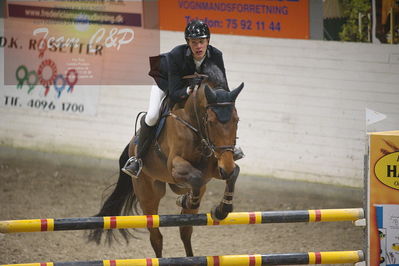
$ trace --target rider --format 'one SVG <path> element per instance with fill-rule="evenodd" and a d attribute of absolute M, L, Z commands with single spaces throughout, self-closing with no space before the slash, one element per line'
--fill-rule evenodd
<path fill-rule="evenodd" d="M 180 45 L 171 50 L 169 53 L 154 57 L 150 57 L 151 68 L 149 75 L 153 77 L 157 85 L 153 85 L 151 89 L 150 100 L 148 111 L 141 121 L 141 127 L 138 140 L 136 156 L 130 157 L 121 171 L 135 178 L 139 175 L 143 165 L 142 160 L 152 142 L 155 132 L 155 126 L 159 118 L 162 99 L 167 95 L 172 103 L 176 103 L 181 102 L 188 98 L 193 89 L 200 81 L 196 78 L 192 79 L 182 79 L 183 76 L 190 75 L 197 73 L 203 73 L 204 64 L 208 63 L 214 63 L 222 72 L 226 81 L 226 76 L 222 52 L 209 44 L 210 38 L 210 31 L 208 25 L 200 20 L 192 20 L 185 28 L 185 33 L 186 44 Z"/>

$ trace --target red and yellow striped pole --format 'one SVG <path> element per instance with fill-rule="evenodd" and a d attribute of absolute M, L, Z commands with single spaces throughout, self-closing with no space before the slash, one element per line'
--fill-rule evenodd
<path fill-rule="evenodd" d="M 51 231 L 54 231 L 54 219 L 32 219 L 28 220 L 21 220 L 1 221 L 0 224 L 0 233 L 8 233 L 29 232 Z"/>
<path fill-rule="evenodd" d="M 309 222 L 328 222 L 343 221 L 352 220 L 352 221 L 365 218 L 364 217 L 364 213 L 363 209 L 322 209 L 318 210 L 309 210 Z"/>
<path fill-rule="evenodd" d="M 155 258 L 137 259 L 92 261 L 82 262 L 42 263 L 20 264 L 15 264 L 1 265 L 4 266 L 74 266 L 82 264 L 89 266 L 155 266 L 178 265 L 191 265 L 214 266 L 251 266 L 274 265 L 287 265 L 310 264 L 336 264 L 355 263 L 364 261 L 364 256 L 363 251 L 343 251 L 321 252 L 295 253 L 279 254 L 257 255 L 236 255 L 214 256 L 207 256 L 171 258 Z"/>
<path fill-rule="evenodd" d="M 153 215 L 131 216 L 94 217 L 84 218 L 46 219 L 20 220 L 0 221 L 0 233 L 32 232 L 49 231 L 74 230 L 103 229 L 151 228 L 177 226 L 186 226 L 190 225 L 201 226 L 226 225 L 251 224 L 276 223 L 309 222 L 326 222 L 349 221 L 355 221 L 364 218 L 364 213 L 362 208 L 355 209 L 332 209 L 310 210 L 288 211 L 245 212 L 234 212 L 229 214 L 224 220 L 218 221 L 213 220 L 210 214 L 193 214 L 171 215 Z"/>
<path fill-rule="evenodd" d="M 362 261 L 364 261 L 364 253 L 361 251 L 340 251 L 338 252 L 308 252 L 309 257 L 309 261 L 308 264 L 337 264 L 356 263 Z"/>

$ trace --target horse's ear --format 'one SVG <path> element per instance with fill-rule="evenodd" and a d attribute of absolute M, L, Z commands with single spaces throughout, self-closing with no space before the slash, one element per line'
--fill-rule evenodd
<path fill-rule="evenodd" d="M 230 92 L 231 100 L 234 101 L 235 101 L 237 97 L 243 88 L 244 87 L 244 83 L 242 82 L 239 87 L 238 87 L 232 91 Z"/>
<path fill-rule="evenodd" d="M 215 103 L 217 101 L 216 94 L 208 85 L 205 85 L 205 95 L 208 103 Z"/>

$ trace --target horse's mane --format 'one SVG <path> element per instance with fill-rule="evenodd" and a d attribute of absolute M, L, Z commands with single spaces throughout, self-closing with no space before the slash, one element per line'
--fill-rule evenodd
<path fill-rule="evenodd" d="M 203 73 L 207 75 L 208 77 L 206 81 L 210 83 L 212 83 L 214 88 L 220 88 L 225 90 L 229 90 L 228 87 L 227 81 L 224 76 L 223 73 L 219 67 L 215 64 L 211 62 L 209 63 L 204 64 Z"/>
<path fill-rule="evenodd" d="M 221 70 L 217 65 L 212 62 L 205 62 L 203 68 L 203 72 L 200 74 L 204 74 L 208 76 L 205 80 L 203 80 L 201 84 L 205 84 L 209 86 L 214 90 L 216 90 L 221 89 L 226 91 L 230 91 L 228 87 L 227 81 L 224 76 L 222 71 Z M 172 108 L 183 108 L 185 104 L 185 100 L 184 102 L 178 103 L 172 103 Z"/>

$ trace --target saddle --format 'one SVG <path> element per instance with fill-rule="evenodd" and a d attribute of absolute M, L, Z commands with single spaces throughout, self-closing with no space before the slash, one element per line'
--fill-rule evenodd
<path fill-rule="evenodd" d="M 160 111 L 160 118 L 155 126 L 155 136 L 153 140 L 151 141 L 157 140 L 159 137 L 165 124 L 166 118 L 169 114 L 171 109 L 170 106 L 169 100 L 165 97 L 162 101 Z M 140 129 L 136 131 L 138 121 L 139 121 L 141 116 L 145 114 L 147 112 L 142 111 L 136 116 L 135 127 L 135 134 L 133 140 L 133 141 L 137 146 L 138 142 Z"/>
<path fill-rule="evenodd" d="M 154 137 L 151 141 L 152 143 L 149 148 L 154 148 L 159 157 L 165 162 L 167 161 L 167 157 L 166 156 L 162 151 L 158 142 L 158 139 L 164 127 L 166 121 L 166 117 L 170 114 L 170 105 L 169 100 L 165 97 L 162 102 L 160 112 L 160 118 L 155 126 L 155 133 Z M 136 132 L 135 130 L 136 133 L 134 137 L 133 142 L 137 145 L 138 145 L 139 135 L 138 131 Z M 136 127 L 140 114 L 146 113 L 144 112 L 140 112 L 138 116 L 136 118 Z"/>

